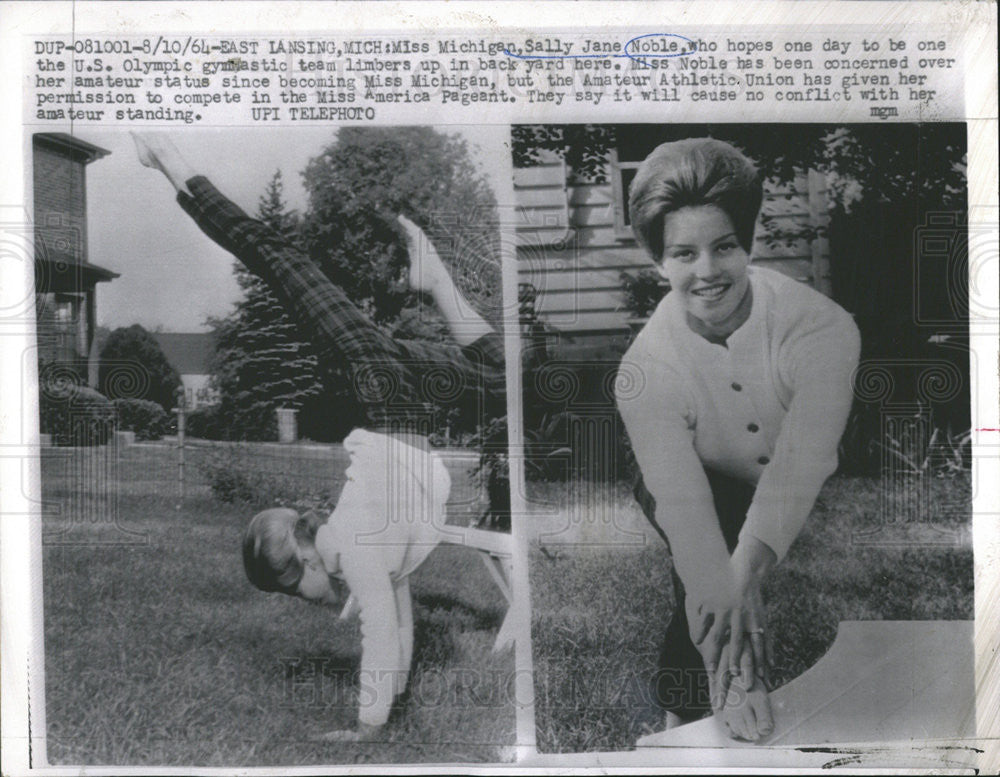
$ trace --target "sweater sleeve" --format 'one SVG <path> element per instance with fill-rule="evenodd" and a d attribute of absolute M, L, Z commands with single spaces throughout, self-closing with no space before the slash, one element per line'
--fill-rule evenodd
<path fill-rule="evenodd" d="M 356 547 L 339 556 L 343 577 L 360 606 L 362 653 L 360 672 L 359 719 L 364 724 L 377 726 L 386 723 L 398 687 L 405 687 L 404 674 L 410 669 L 403 660 L 396 596 L 389 572 L 380 561 L 377 551 Z"/>
<path fill-rule="evenodd" d="M 773 456 L 761 475 L 741 536 L 752 535 L 769 546 L 776 554 L 778 561 L 782 560 L 803 527 L 823 483 L 838 467 L 837 449 L 852 405 L 852 374 L 858 363 L 860 348 L 860 334 L 850 315 L 832 303 L 824 314 L 816 315 L 815 309 L 800 318 L 790 330 L 789 338 L 779 349 L 779 369 L 791 390 L 790 404 L 777 438 Z"/>
<path fill-rule="evenodd" d="M 729 555 L 716 513 L 710 485 L 694 445 L 694 412 L 680 377 L 660 359 L 630 352 L 620 368 L 616 387 L 616 400 L 646 487 L 655 500 L 655 521 L 669 541 L 674 565 L 686 588 L 696 597 L 725 583 L 723 576 L 729 572 Z"/>
<path fill-rule="evenodd" d="M 351 457 L 347 481 L 342 491 L 336 508 L 327 523 L 317 532 L 316 547 L 329 571 L 338 570 L 359 608 L 362 651 L 359 684 L 359 721 L 374 726 L 385 724 L 398 688 L 405 688 L 405 677 L 409 669 L 409 659 L 403 648 L 409 617 L 407 613 L 400 614 L 393 578 L 407 549 L 407 524 L 391 520 L 387 506 L 386 449 L 378 446 L 390 443 L 390 438 L 362 430 L 356 430 L 343 442 Z"/>

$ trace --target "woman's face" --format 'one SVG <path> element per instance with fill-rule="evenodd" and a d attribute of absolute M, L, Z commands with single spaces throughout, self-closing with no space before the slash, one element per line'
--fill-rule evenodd
<path fill-rule="evenodd" d="M 678 294 L 687 312 L 718 334 L 730 334 L 742 323 L 734 316 L 747 291 L 749 282 L 747 271 L 749 256 L 739 243 L 732 221 L 724 210 L 714 204 L 684 207 L 668 213 L 664 220 L 664 252 L 658 267 L 660 274 L 669 281 L 672 294 Z"/>
<path fill-rule="evenodd" d="M 335 605 L 339 603 L 340 599 L 320 556 L 314 545 L 299 543 L 299 558 L 303 565 L 303 575 L 298 585 L 298 592 L 301 597 L 311 601 Z"/>

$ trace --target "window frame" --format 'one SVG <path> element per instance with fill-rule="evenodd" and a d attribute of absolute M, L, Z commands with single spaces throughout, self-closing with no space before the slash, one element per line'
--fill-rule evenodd
<path fill-rule="evenodd" d="M 641 166 L 642 161 L 624 162 L 619 159 L 618 148 L 612 148 L 609 154 L 613 206 L 614 212 L 614 235 L 616 240 L 624 242 L 636 242 L 628 216 L 628 201 L 623 184 L 623 171 L 636 170 Z"/>

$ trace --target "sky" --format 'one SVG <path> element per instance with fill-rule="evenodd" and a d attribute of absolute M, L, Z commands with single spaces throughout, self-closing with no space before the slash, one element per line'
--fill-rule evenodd
<path fill-rule="evenodd" d="M 76 136 L 112 152 L 87 166 L 89 262 L 121 274 L 118 279 L 97 285 L 97 324 L 111 329 L 137 323 L 150 330 L 170 332 L 207 332 L 206 319 L 228 314 L 241 294 L 232 271 L 235 259 L 204 235 L 176 202 L 174 190 L 164 176 L 139 164 L 132 139 L 126 130 L 78 131 Z M 186 130 L 173 133 L 173 140 L 195 170 L 206 175 L 222 192 L 252 215 L 257 210 L 258 200 L 276 169 L 282 172 L 286 202 L 291 208 L 303 210 L 308 202 L 300 174 L 307 162 L 335 138 L 335 128 L 294 127 L 290 128 L 229 128 L 214 130 Z M 484 172 L 492 173 L 488 166 L 497 155 L 482 152 L 498 145 L 501 127 L 440 127 L 465 137 L 475 152 L 473 157 Z"/>

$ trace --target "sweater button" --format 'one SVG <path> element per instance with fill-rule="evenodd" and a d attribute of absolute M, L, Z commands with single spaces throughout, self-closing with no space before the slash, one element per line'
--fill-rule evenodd
<path fill-rule="evenodd" d="M 742 385 L 736 382 L 732 382 L 731 386 L 733 390 L 738 392 L 742 390 Z"/>
<path fill-rule="evenodd" d="M 762 456 L 757 459 L 759 464 L 764 465 L 769 464 L 770 460 L 768 456 Z"/>
<path fill-rule="evenodd" d="M 747 426 L 748 431 L 752 433 L 757 433 L 759 430 L 759 426 L 755 423 L 749 423 Z"/>

